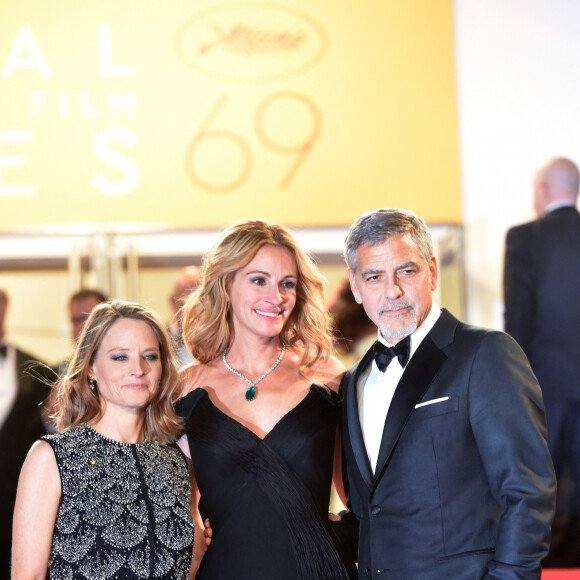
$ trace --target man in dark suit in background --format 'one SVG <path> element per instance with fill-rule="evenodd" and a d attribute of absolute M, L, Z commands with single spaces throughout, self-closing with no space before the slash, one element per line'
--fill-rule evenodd
<path fill-rule="evenodd" d="M 68 314 L 70 326 L 72 343 L 73 349 L 76 344 L 87 320 L 93 309 L 100 303 L 107 301 L 107 297 L 99 290 L 91 288 L 81 288 L 70 295 L 68 302 Z M 55 365 L 55 371 L 59 376 L 65 374 L 68 367 L 69 360 L 68 358 Z M 48 408 L 52 408 L 54 401 L 51 401 Z M 57 395 L 53 392 L 53 398 Z"/>
<path fill-rule="evenodd" d="M 8 306 L 8 296 L 4 290 L 0 288 L 0 579 L 5 580 L 10 577 L 10 560 L 13 511 L 19 474 L 23 462 L 32 443 L 46 432 L 41 418 L 42 404 L 48 394 L 49 389 L 43 380 L 49 377 L 38 364 L 37 359 L 6 342 L 5 319 Z"/>
<path fill-rule="evenodd" d="M 69 320 L 71 327 L 71 337 L 75 345 L 92 310 L 99 304 L 106 301 L 107 297 L 100 291 L 92 288 L 83 288 L 73 293 L 69 298 L 68 305 Z"/>
<path fill-rule="evenodd" d="M 360 521 L 359 578 L 414 580 L 540 579 L 540 561 L 548 549 L 555 498 L 555 479 L 546 440 L 545 418 L 540 388 L 520 347 L 507 334 L 466 325 L 431 300 L 439 277 L 431 238 L 424 221 L 406 210 L 384 209 L 363 214 L 352 226 L 347 237 L 345 253 L 353 294 L 379 329 L 379 340 L 343 378 L 343 442 L 348 476 L 350 509 Z"/>
<path fill-rule="evenodd" d="M 552 546 L 547 564 L 557 566 L 580 566 L 580 258 L 580 215 L 576 207 L 579 189 L 579 172 L 577 166 L 569 159 L 559 158 L 550 161 L 537 172 L 534 184 L 534 204 L 538 219 L 510 229 L 507 234 L 504 273 L 505 329 L 520 345 L 526 354 L 542 388 L 548 427 L 548 442 L 561 490 L 564 494 L 560 492 Z"/>

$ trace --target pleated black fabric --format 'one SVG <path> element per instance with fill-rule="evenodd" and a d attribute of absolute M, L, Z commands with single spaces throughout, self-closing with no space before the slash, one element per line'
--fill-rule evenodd
<path fill-rule="evenodd" d="M 215 407 L 204 389 L 194 390 L 181 400 L 182 413 L 187 419 L 186 430 L 201 498 L 200 507 L 203 517 L 209 517 L 214 534 L 211 545 L 205 556 L 199 576 L 202 580 L 228 579 L 245 580 L 342 580 L 348 576 L 334 545 L 328 527 L 328 508 L 338 410 L 336 401 L 324 388 L 313 385 L 304 399 L 278 422 L 264 440 Z"/>

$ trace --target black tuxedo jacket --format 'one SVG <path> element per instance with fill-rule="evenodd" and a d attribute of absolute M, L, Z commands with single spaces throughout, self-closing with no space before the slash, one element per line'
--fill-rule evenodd
<path fill-rule="evenodd" d="M 372 349 L 346 373 L 341 386 L 343 393 L 343 442 L 348 476 L 350 508 L 360 520 L 359 577 L 432 580 L 522 579 L 540 578 L 540 559 L 547 553 L 555 499 L 555 478 L 547 446 L 544 410 L 539 386 L 521 349 L 507 334 L 466 325 L 445 310 L 418 348 L 401 377 L 387 415 L 376 471 L 372 473 L 361 430 L 357 399 L 357 384 L 366 380 L 372 361 Z"/>
<path fill-rule="evenodd" d="M 570 400 L 580 401 L 580 309 L 578 302 L 580 295 L 580 214 L 575 207 L 564 207 L 553 211 L 534 221 L 514 227 L 507 233 L 504 273 L 505 329 L 520 345 L 526 354 L 541 386 L 545 399 Z"/>
<path fill-rule="evenodd" d="M 0 483 L 0 580 L 9 579 L 9 571 L 13 509 L 20 470 L 31 445 L 46 432 L 41 419 L 42 404 L 49 392 L 49 387 L 44 383 L 48 376 L 42 367 L 34 366 L 37 361 L 30 355 L 16 348 L 16 360 L 18 384 L 17 394 L 11 410 L 0 430 L 0 464 L 1 468 Z"/>

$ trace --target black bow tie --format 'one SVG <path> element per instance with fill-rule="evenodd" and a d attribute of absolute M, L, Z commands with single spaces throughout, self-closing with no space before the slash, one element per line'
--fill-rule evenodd
<path fill-rule="evenodd" d="M 373 355 L 378 368 L 382 372 L 384 372 L 393 358 L 397 357 L 402 368 L 404 368 L 409 360 L 410 350 L 410 336 L 408 336 L 392 347 L 388 347 L 378 340 L 373 344 Z"/>
<path fill-rule="evenodd" d="M 5 344 L 1 345 L 0 346 L 0 358 L 5 358 L 7 354 L 7 345 Z"/>

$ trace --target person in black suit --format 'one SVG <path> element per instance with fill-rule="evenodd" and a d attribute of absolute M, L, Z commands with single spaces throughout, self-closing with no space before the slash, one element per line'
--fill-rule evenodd
<path fill-rule="evenodd" d="M 509 229 L 507 234 L 504 271 L 505 329 L 520 345 L 526 354 L 542 388 L 548 427 L 548 441 L 561 491 L 571 488 L 573 493 L 559 494 L 559 505 L 554 527 L 554 541 L 546 564 L 560 566 L 580 566 L 580 309 L 577 304 L 580 287 L 580 214 L 576 207 L 580 181 L 578 168 L 570 159 L 558 158 L 550 161 L 537 172 L 534 184 L 534 204 L 538 219 Z"/>
<path fill-rule="evenodd" d="M 72 343 L 75 346 L 87 320 L 92 310 L 100 303 L 107 301 L 107 297 L 99 290 L 90 288 L 81 288 L 70 295 L 67 306 L 70 325 Z M 66 373 L 69 361 L 69 357 L 55 365 L 55 371 L 60 376 Z"/>
<path fill-rule="evenodd" d="M 348 477 L 350 510 L 360 521 L 359 578 L 419 580 L 540 579 L 542 558 L 548 550 L 555 499 L 555 478 L 546 440 L 545 416 L 540 388 L 520 347 L 507 334 L 465 324 L 431 300 L 439 276 L 431 238 L 425 222 L 407 210 L 381 209 L 366 213 L 355 221 L 347 236 L 345 253 L 353 295 L 380 330 L 376 344 L 347 372 L 341 384 L 343 395 L 343 443 Z"/>
<path fill-rule="evenodd" d="M 10 577 L 10 557 L 12 533 L 12 516 L 20 470 L 30 447 L 34 441 L 46 433 L 41 417 L 42 404 L 48 394 L 49 389 L 43 377 L 45 367 L 38 366 L 38 359 L 6 342 L 5 319 L 8 306 L 8 294 L 0 288 L 0 470 L 0 579 L 5 580 Z"/>

